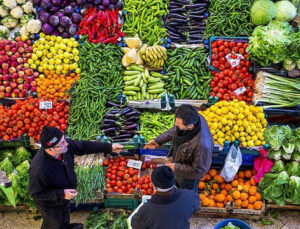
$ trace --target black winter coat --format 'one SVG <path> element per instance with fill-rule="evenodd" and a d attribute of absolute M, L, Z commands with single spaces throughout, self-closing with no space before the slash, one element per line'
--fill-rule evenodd
<path fill-rule="evenodd" d="M 33 197 L 35 204 L 44 207 L 56 207 L 64 204 L 69 201 L 64 199 L 64 189 L 76 189 L 77 183 L 76 175 L 74 169 L 74 155 L 80 155 L 98 153 L 102 152 L 107 153 L 112 153 L 112 145 L 107 143 L 94 142 L 88 141 L 76 141 L 67 139 L 68 145 L 68 151 L 62 155 L 62 160 L 59 160 L 49 154 L 42 148 L 37 152 L 33 159 L 29 169 L 29 194 Z"/>

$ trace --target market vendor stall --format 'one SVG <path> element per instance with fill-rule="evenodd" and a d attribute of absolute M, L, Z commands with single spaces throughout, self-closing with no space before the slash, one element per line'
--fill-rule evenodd
<path fill-rule="evenodd" d="M 174 138 L 154 149 L 144 149 L 145 145 L 174 126 L 176 108 L 183 104 L 193 104 L 206 122 L 214 144 L 210 166 L 207 173 L 199 182 L 198 194 L 201 201 L 200 208 L 196 215 L 208 215 L 215 217 L 261 220 L 267 208 L 300 209 L 300 51 L 299 0 L 222 1 L 216 0 L 175 1 L 171 0 L 146 1 L 136 0 L 71 1 L 67 0 L 0 0 L 0 207 L 35 206 L 28 192 L 28 168 L 37 150 L 41 147 L 40 137 L 42 126 L 57 127 L 70 139 L 118 143 L 124 146 L 122 154 L 99 155 L 95 154 L 75 158 L 75 170 L 78 182 L 77 188 L 78 194 L 72 201 L 75 205 L 96 203 L 105 208 L 114 208 L 114 211 L 94 211 L 86 222 L 86 228 L 105 226 L 111 228 L 124 228 L 124 220 L 131 212 L 120 212 L 116 209 L 136 210 L 144 197 L 156 194 L 149 176 L 157 166 L 174 162 L 176 158 L 170 157 L 174 146 Z M 241 160 L 230 180 L 224 174 L 225 166 L 234 151 L 233 160 Z"/>

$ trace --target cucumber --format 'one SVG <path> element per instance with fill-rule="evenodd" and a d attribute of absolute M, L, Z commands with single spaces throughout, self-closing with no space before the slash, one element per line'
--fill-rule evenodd
<path fill-rule="evenodd" d="M 137 87 L 140 83 L 142 77 L 140 76 L 135 80 L 134 85 L 135 86 Z"/>
<path fill-rule="evenodd" d="M 159 84 L 155 85 L 148 87 L 148 90 L 163 89 L 164 85 L 165 84 Z"/>
<path fill-rule="evenodd" d="M 124 81 L 130 81 L 135 79 L 141 74 L 139 74 L 135 75 L 127 76 L 123 77 Z"/>
<path fill-rule="evenodd" d="M 152 83 L 156 83 L 160 81 L 161 79 L 160 78 L 156 78 L 150 77 L 148 81 L 148 82 L 154 84 Z"/>
<path fill-rule="evenodd" d="M 140 91 L 140 88 L 139 87 L 131 86 L 125 86 L 124 89 L 126 91 Z"/>
<path fill-rule="evenodd" d="M 135 78 L 135 80 L 127 81 L 125 83 L 126 86 L 134 85 L 134 84 L 136 80 Z"/>
<path fill-rule="evenodd" d="M 132 65 L 131 68 L 132 70 L 140 72 L 144 72 L 144 67 L 143 67 L 139 65 Z"/>
<path fill-rule="evenodd" d="M 145 72 L 144 72 L 146 79 L 149 79 L 150 77 L 148 69 L 145 69 Z"/>
<path fill-rule="evenodd" d="M 137 75 L 141 73 L 138 71 L 126 71 L 125 70 L 124 75 L 128 76 Z"/>
<path fill-rule="evenodd" d="M 123 91 L 123 94 L 129 96 L 134 96 L 138 94 L 134 91 Z"/>
<path fill-rule="evenodd" d="M 159 94 L 165 91 L 164 89 L 155 89 L 153 90 L 148 90 L 148 93 L 153 94 Z"/>
<path fill-rule="evenodd" d="M 157 78 L 162 78 L 162 75 L 160 73 L 154 72 L 152 72 L 150 73 L 152 77 Z"/>

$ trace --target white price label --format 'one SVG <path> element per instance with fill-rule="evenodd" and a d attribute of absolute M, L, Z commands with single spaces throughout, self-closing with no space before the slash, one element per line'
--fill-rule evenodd
<path fill-rule="evenodd" d="M 140 170 L 142 165 L 142 161 L 139 161 L 130 159 L 127 164 L 127 167 L 130 167 Z"/>
<path fill-rule="evenodd" d="M 232 67 L 235 67 L 239 65 L 241 60 L 244 59 L 243 55 L 234 53 L 234 52 L 227 54 L 225 57 L 228 61 Z"/>
<path fill-rule="evenodd" d="M 52 101 L 40 101 L 39 106 L 40 109 L 52 109 Z"/>
<path fill-rule="evenodd" d="M 246 88 L 245 87 L 241 87 L 237 89 L 233 92 L 237 95 L 239 95 L 245 92 L 246 90 Z"/>

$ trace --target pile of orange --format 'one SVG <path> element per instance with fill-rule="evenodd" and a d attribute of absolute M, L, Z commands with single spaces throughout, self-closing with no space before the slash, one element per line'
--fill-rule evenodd
<path fill-rule="evenodd" d="M 254 179 L 254 175 L 256 174 L 255 170 L 251 170 L 239 171 L 232 182 L 225 182 L 218 171 L 212 168 L 201 180 L 198 187 L 200 192 L 199 196 L 202 204 L 202 206 L 224 208 L 228 202 L 234 202 L 238 208 L 261 210 L 263 203 L 261 200 L 261 194 L 257 190 L 257 185 Z"/>
<path fill-rule="evenodd" d="M 62 75 L 57 74 L 53 71 L 45 70 L 44 74 L 40 74 L 39 78 L 36 79 L 37 85 L 37 94 L 38 98 L 60 99 L 68 99 L 69 97 L 66 93 L 67 90 L 71 87 L 74 82 L 79 80 L 80 78 L 79 74 L 73 73 L 71 73 L 67 75 L 61 74 Z"/>

